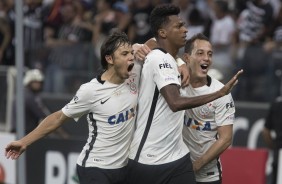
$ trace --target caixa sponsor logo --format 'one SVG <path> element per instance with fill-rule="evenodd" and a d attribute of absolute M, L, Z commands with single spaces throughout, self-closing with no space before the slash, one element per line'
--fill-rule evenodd
<path fill-rule="evenodd" d="M 133 108 L 130 109 L 115 115 L 109 117 L 108 119 L 108 123 L 112 125 L 122 123 L 126 121 L 135 116 L 135 109 Z"/>

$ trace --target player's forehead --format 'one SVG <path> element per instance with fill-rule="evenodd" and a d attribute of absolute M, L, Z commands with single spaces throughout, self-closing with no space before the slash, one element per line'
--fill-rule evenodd
<path fill-rule="evenodd" d="M 193 50 L 196 51 L 200 50 L 207 51 L 212 51 L 212 46 L 210 42 L 206 40 L 202 40 L 198 39 L 196 41 L 195 39 Z"/>
<path fill-rule="evenodd" d="M 132 45 L 129 43 L 124 42 L 119 44 L 118 44 L 116 49 L 114 53 L 120 53 L 125 51 L 130 52 L 133 50 Z"/>

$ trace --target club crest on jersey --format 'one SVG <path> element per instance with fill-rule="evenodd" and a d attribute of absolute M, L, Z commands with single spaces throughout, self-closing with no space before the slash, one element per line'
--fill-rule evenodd
<path fill-rule="evenodd" d="M 74 96 L 73 99 L 74 103 L 77 103 L 79 99 L 78 96 Z"/>
<path fill-rule="evenodd" d="M 129 85 L 130 91 L 132 94 L 136 94 L 137 92 L 137 86 L 135 82 L 134 83 L 134 78 L 130 79 L 129 78 L 127 85 Z"/>
<path fill-rule="evenodd" d="M 198 111 L 200 115 L 200 116 L 205 118 L 206 117 L 212 113 L 213 113 L 214 109 L 213 104 L 211 103 L 207 103 L 209 104 L 206 104 L 202 106 L 199 107 L 198 109 L 199 109 Z"/>
<path fill-rule="evenodd" d="M 130 119 L 134 117 L 136 113 L 135 112 L 135 108 L 130 108 L 132 109 L 127 110 L 115 115 L 111 116 L 108 118 L 108 122 L 110 125 L 119 124 L 125 122 Z"/>

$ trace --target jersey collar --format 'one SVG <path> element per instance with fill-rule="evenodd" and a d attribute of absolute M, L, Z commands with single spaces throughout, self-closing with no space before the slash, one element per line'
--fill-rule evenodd
<path fill-rule="evenodd" d="M 106 83 L 105 82 L 105 81 L 101 79 L 101 75 L 103 74 L 101 74 L 97 76 L 97 81 L 102 84 Z"/>
<path fill-rule="evenodd" d="M 212 80 L 210 76 L 208 74 L 207 76 L 207 86 L 210 87 Z"/>

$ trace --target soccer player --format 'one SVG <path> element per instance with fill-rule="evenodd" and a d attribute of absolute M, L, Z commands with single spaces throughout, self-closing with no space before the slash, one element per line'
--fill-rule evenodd
<path fill-rule="evenodd" d="M 198 107 L 186 110 L 183 131 L 183 138 L 190 151 L 190 156 L 193 164 L 193 168 L 195 173 L 197 184 L 221 184 L 221 176 L 222 170 L 219 156 L 232 144 L 233 127 L 235 111 L 234 102 L 230 93 L 222 97 Z M 213 51 L 212 46 L 207 37 L 200 33 L 193 36 L 186 43 L 183 58 L 188 64 L 190 71 L 190 85 L 185 88 L 186 96 L 196 96 L 208 94 L 220 90 L 224 85 L 216 79 L 208 75 L 208 72 L 211 67 Z"/>
<path fill-rule="evenodd" d="M 133 184 L 170 184 L 174 183 L 181 184 L 191 184 L 195 183 L 195 178 L 192 165 L 189 154 L 189 151 L 183 140 L 182 134 L 184 114 L 184 110 L 202 105 L 228 94 L 236 83 L 238 78 L 242 71 L 240 71 L 222 88 L 208 95 L 204 95 L 190 98 L 181 96 L 179 88 L 180 86 L 180 76 L 177 70 L 176 58 L 179 49 L 185 45 L 187 31 L 183 21 L 179 17 L 179 8 L 172 4 L 163 4 L 156 7 L 152 12 L 150 18 L 151 29 L 157 42 L 157 49 L 152 50 L 147 56 L 141 73 L 140 90 L 138 101 L 138 111 L 136 124 L 136 128 L 130 148 L 128 168 L 128 183 Z"/>
<path fill-rule="evenodd" d="M 105 71 L 100 75 L 89 82 L 82 85 L 72 100 L 60 110 L 46 117 L 36 129 L 21 139 L 10 143 L 6 148 L 5 154 L 7 158 L 16 159 L 26 150 L 29 145 L 52 132 L 70 119 L 78 120 L 82 115 L 87 114 L 87 118 L 89 126 L 89 136 L 86 143 L 77 160 L 77 170 L 80 184 L 100 183 L 107 184 L 121 184 L 125 183 L 125 168 L 128 158 L 128 151 L 134 129 L 138 92 L 138 88 L 141 65 L 136 62 L 134 64 L 133 48 L 126 34 L 118 32 L 115 32 L 107 38 L 101 48 L 101 62 Z"/>

